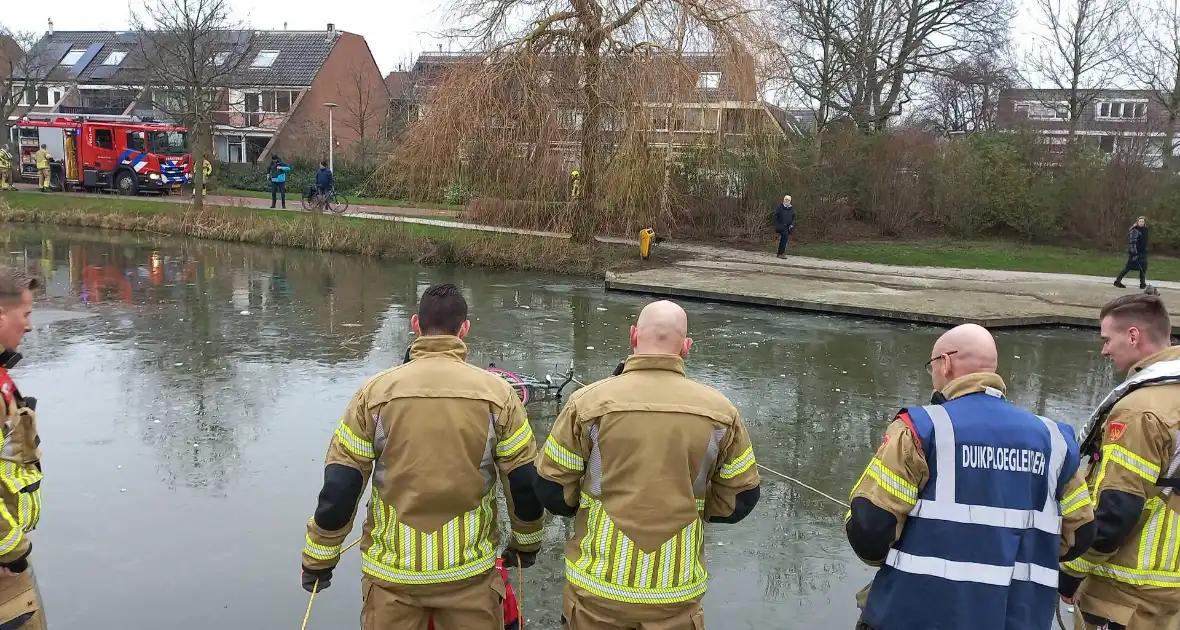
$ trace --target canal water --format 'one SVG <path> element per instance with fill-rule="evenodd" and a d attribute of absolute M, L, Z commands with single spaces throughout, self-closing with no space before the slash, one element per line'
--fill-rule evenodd
<path fill-rule="evenodd" d="M 36 396 L 45 457 L 44 511 L 32 553 L 55 630 L 103 628 L 199 630 L 210 628 L 297 628 L 308 600 L 298 580 L 305 522 L 314 509 L 327 443 L 351 394 L 372 374 L 398 362 L 411 338 L 408 321 L 421 290 L 435 281 L 460 285 L 471 306 L 470 360 L 540 376 L 573 366 L 580 381 L 603 377 L 627 351 L 628 330 L 645 298 L 602 291 L 601 283 L 546 275 L 460 268 L 433 268 L 295 250 L 225 244 L 119 232 L 0 225 L 4 262 L 33 268 L 47 282 L 15 376 L 25 394 Z M 929 378 L 923 368 L 937 328 L 686 302 L 694 345 L 687 364 L 691 376 L 716 386 L 737 405 L 750 429 L 759 462 L 843 498 L 870 456 L 896 408 L 929 400 Z M 737 526 L 711 526 L 705 542 L 712 579 L 706 600 L 707 622 L 714 629 L 851 628 L 856 617 L 854 594 L 870 580 L 872 572 L 855 558 L 842 535 L 842 508 L 764 473 L 762 501 L 752 516 Z M 1016 401 L 1046 415 L 1079 423 L 1115 379 L 1094 332 L 1050 329 L 1000 333 L 1001 367 Z M 537 567 L 526 571 L 522 595 L 530 629 L 557 629 L 561 587 L 561 547 L 570 527 L 556 518 L 547 527 Z M 330 589 L 316 598 L 309 629 L 357 627 L 359 611 L 359 554 L 354 550 L 343 559 Z M 558 409 L 551 401 L 528 405 L 531 419 L 542 441 Z"/>

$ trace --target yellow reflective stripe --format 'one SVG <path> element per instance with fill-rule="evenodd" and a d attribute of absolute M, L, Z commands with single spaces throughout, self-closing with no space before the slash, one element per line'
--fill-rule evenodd
<path fill-rule="evenodd" d="M 371 460 L 375 458 L 375 455 L 372 443 L 357 436 L 343 420 L 339 426 L 335 434 L 341 443 L 346 449 L 359 457 Z"/>
<path fill-rule="evenodd" d="M 398 561 L 395 566 L 403 570 L 412 571 L 416 569 L 414 565 L 414 539 L 417 532 L 403 523 L 397 523 L 399 545 L 397 547 L 399 551 Z"/>
<path fill-rule="evenodd" d="M 1168 532 L 1168 536 L 1165 542 L 1165 548 L 1167 557 L 1164 564 L 1164 568 L 1171 571 L 1177 570 L 1177 552 L 1180 547 L 1180 539 L 1178 539 L 1178 525 L 1180 525 L 1180 517 L 1169 509 L 1167 522 L 1165 526 Z"/>
<path fill-rule="evenodd" d="M 463 534 L 464 544 L 463 555 L 460 562 L 466 563 L 476 561 L 480 554 L 478 547 L 479 514 L 477 509 L 465 514 L 463 518 L 464 525 Z"/>
<path fill-rule="evenodd" d="M 679 533 L 676 537 L 671 538 L 662 545 L 659 551 L 660 559 L 660 565 L 657 577 L 658 581 L 658 586 L 662 588 L 667 588 L 672 585 L 673 573 L 675 566 L 676 554 L 679 540 L 683 533 Z"/>
<path fill-rule="evenodd" d="M 692 576 L 692 566 L 695 555 L 694 550 L 692 546 L 694 542 L 693 537 L 690 531 L 686 529 L 679 534 L 680 538 L 680 554 L 681 562 L 679 579 L 675 582 L 682 585 L 691 582 Z"/>
<path fill-rule="evenodd" d="M 4 460 L 0 460 L 0 481 L 11 493 L 16 494 L 21 490 L 43 479 L 43 474 L 33 466 L 27 466 Z"/>
<path fill-rule="evenodd" d="M 706 506 L 706 499 L 696 499 L 695 503 L 697 511 L 699 512 L 704 510 Z"/>
<path fill-rule="evenodd" d="M 545 449 L 545 453 L 550 459 L 569 470 L 579 472 L 584 470 L 585 462 L 583 458 L 575 453 L 567 449 L 556 441 L 555 437 L 550 435 L 546 442 Z"/>
<path fill-rule="evenodd" d="M 513 536 L 516 542 L 521 545 L 532 545 L 541 544 L 543 537 L 543 531 L 539 531 L 528 533 L 524 533 L 513 529 Z"/>
<path fill-rule="evenodd" d="M 1087 486 L 1082 484 L 1069 493 L 1059 504 L 1062 517 L 1065 516 L 1092 503 Z"/>
<path fill-rule="evenodd" d="M 435 571 L 406 571 L 397 567 L 378 562 L 367 553 L 362 555 L 362 571 L 376 578 L 395 583 L 412 584 L 433 584 L 457 581 L 469 578 L 491 570 L 495 564 L 495 556 L 491 555 L 457 567 Z"/>
<path fill-rule="evenodd" d="M 336 545 L 331 547 L 318 544 L 311 537 L 308 533 L 305 540 L 305 547 L 303 553 L 312 558 L 319 560 L 332 560 L 338 557 L 340 554 L 341 545 Z"/>
<path fill-rule="evenodd" d="M 600 527 L 597 531 L 594 552 L 595 557 L 591 572 L 594 576 L 600 579 L 606 579 L 607 562 L 609 557 L 610 549 L 610 543 L 614 533 L 615 526 L 612 520 L 606 515 L 605 509 L 601 509 L 599 523 Z"/>
<path fill-rule="evenodd" d="M 1155 559 L 1159 548 L 1162 529 L 1163 519 L 1166 514 L 1166 510 L 1158 496 L 1146 502 L 1144 508 L 1150 515 L 1142 528 L 1140 540 L 1138 568 L 1149 569 L 1156 567 Z"/>
<path fill-rule="evenodd" d="M 529 424 L 526 420 L 521 427 L 516 430 L 512 435 L 505 439 L 498 442 L 496 448 L 496 457 L 509 457 L 521 451 L 533 437 L 533 433 Z"/>
<path fill-rule="evenodd" d="M 0 503 L 0 515 L 9 527 L 9 533 L 2 539 L 0 539 L 0 554 L 6 554 L 17 548 L 21 541 L 22 537 L 22 531 L 17 522 L 4 506 Z"/>
<path fill-rule="evenodd" d="M 746 472 L 756 464 L 752 446 L 749 446 L 736 458 L 731 462 L 723 465 L 719 472 L 720 479 L 732 479 Z"/>
<path fill-rule="evenodd" d="M 424 559 L 423 568 L 426 571 L 433 571 L 439 569 L 438 562 L 438 546 L 437 548 L 438 537 L 437 533 L 424 534 L 423 555 Z"/>
<path fill-rule="evenodd" d="M 459 564 L 458 546 L 459 523 L 458 519 L 451 521 L 444 525 L 443 534 L 445 542 L 444 557 L 444 563 L 446 567 L 455 566 Z"/>
<path fill-rule="evenodd" d="M 1110 444 L 1102 447 L 1102 456 L 1112 460 L 1140 476 L 1153 484 L 1158 480 L 1160 472 L 1159 467 L 1118 444 Z"/>
<path fill-rule="evenodd" d="M 880 459 L 874 457 L 867 468 L 866 473 L 869 477 L 876 481 L 879 487 L 912 506 L 917 502 L 918 489 L 914 484 L 910 483 L 895 473 L 888 469 Z"/>
<path fill-rule="evenodd" d="M 627 574 L 632 558 L 633 543 L 620 531 L 616 530 L 618 535 L 617 552 L 614 557 L 614 577 L 613 582 L 617 584 L 627 584 Z M 643 571 L 640 571 L 640 575 L 643 575 Z M 644 555 L 640 552 L 640 556 Z"/>
<path fill-rule="evenodd" d="M 608 583 L 579 569 L 576 564 L 567 558 L 566 563 L 566 576 L 570 583 L 600 597 L 614 601 L 639 604 L 664 604 L 679 603 L 697 598 L 704 594 L 707 584 L 707 578 L 682 586 L 667 588 L 649 588 L 631 587 Z"/>
<path fill-rule="evenodd" d="M 1065 563 L 1067 567 L 1075 571 L 1095 575 L 1103 576 L 1122 583 L 1140 586 L 1155 586 L 1165 588 L 1180 588 L 1180 572 L 1173 571 L 1137 569 L 1110 564 L 1098 565 L 1081 558 Z"/>
<path fill-rule="evenodd" d="M 495 496 L 494 491 L 485 496 L 483 501 L 481 515 L 483 523 L 481 530 L 481 556 L 495 553 L 495 546 L 491 539 L 492 529 L 495 525 L 493 519 Z"/>
<path fill-rule="evenodd" d="M 583 494 L 580 503 L 580 507 L 584 509 L 588 507 L 587 520 L 587 533 L 584 535 L 580 544 L 580 555 L 577 563 L 580 570 L 584 571 L 588 569 L 593 557 L 592 548 L 593 532 L 598 531 L 598 520 L 602 507 L 601 503 L 595 501 L 591 501 L 587 495 Z"/>

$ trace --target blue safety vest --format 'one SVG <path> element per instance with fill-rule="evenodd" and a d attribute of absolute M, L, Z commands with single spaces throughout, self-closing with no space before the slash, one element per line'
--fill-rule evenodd
<path fill-rule="evenodd" d="M 872 584 L 861 619 L 877 630 L 1037 630 L 1050 628 L 1057 599 L 1061 522 L 1059 502 L 1066 485 L 1079 466 L 1079 449 L 1071 427 L 1035 415 L 1006 401 L 998 390 L 990 388 L 937 405 L 906 408 L 931 472 L 897 540 Z"/>

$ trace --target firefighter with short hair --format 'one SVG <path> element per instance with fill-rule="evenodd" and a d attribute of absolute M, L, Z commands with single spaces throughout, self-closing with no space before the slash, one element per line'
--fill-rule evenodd
<path fill-rule="evenodd" d="M 8 149 L 8 144 L 0 145 L 0 191 L 4 191 L 14 189 L 12 185 L 12 155 Z"/>
<path fill-rule="evenodd" d="M 22 395 L 8 372 L 22 359 L 17 349 L 25 334 L 31 330 L 30 317 L 33 306 L 33 293 L 40 286 L 37 280 L 10 268 L 0 268 L 0 396 L 4 404 L 3 445 L 0 449 L 0 627 L 24 630 L 42 630 L 46 628 L 45 615 L 35 575 L 29 559 L 33 548 L 28 535 L 37 527 L 41 511 L 41 443 L 36 424 L 36 399 Z"/>
<path fill-rule="evenodd" d="M 575 391 L 560 414 L 537 461 L 537 494 L 550 512 L 575 519 L 575 535 L 565 545 L 566 580 L 563 613 L 570 630 L 618 630 L 638 628 L 669 630 L 702 630 L 705 622 L 701 602 L 708 585 L 703 553 L 704 523 L 738 523 L 752 511 L 760 496 L 760 482 L 750 438 L 736 408 L 718 390 L 686 378 L 684 360 L 693 342 L 687 335 L 687 317 L 683 309 L 671 301 L 660 301 L 645 306 L 630 334 L 632 353 L 618 374 Z"/>
<path fill-rule="evenodd" d="M 1075 604 L 1075 628 L 1091 630 L 1166 630 L 1180 627 L 1180 463 L 1180 347 L 1171 346 L 1172 326 L 1167 308 L 1157 295 L 1133 294 L 1114 299 L 1100 310 L 1100 332 L 1103 343 L 1102 354 L 1128 376 L 1098 407 L 1086 427 L 1100 432 L 1098 461 L 1091 465 L 1089 481 L 1096 504 L 1097 535 L 1087 553 L 1061 567 L 1059 592 L 1064 600 Z"/>
<path fill-rule="evenodd" d="M 418 630 L 433 622 L 440 630 L 499 629 L 504 625 L 505 582 L 496 570 L 498 538 L 496 482 L 501 479 L 511 522 L 511 539 L 501 557 L 509 567 L 532 567 L 541 542 L 545 511 L 534 493 L 536 443 L 517 392 L 502 378 L 466 362 L 467 304 L 455 285 L 443 284 L 427 288 L 410 323 L 417 337 L 411 346 L 409 362 L 377 374 L 355 393 L 329 444 L 318 507 L 309 522 L 302 560 L 304 589 L 314 592 L 328 587 L 367 481 L 373 482 L 361 544 L 363 630 Z"/>

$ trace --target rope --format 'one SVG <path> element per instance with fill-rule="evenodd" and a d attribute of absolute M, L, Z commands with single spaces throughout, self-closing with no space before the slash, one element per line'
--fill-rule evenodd
<path fill-rule="evenodd" d="M 306 630 L 315 597 L 318 591 L 318 587 L 319 579 L 317 578 L 314 584 L 301 627 L 301 630 Z M 339 554 L 342 555 L 358 544 L 362 539 L 358 538 L 343 549 Z"/>
<path fill-rule="evenodd" d="M 524 630 L 525 626 L 525 618 L 523 610 L 523 573 L 519 554 L 517 554 L 517 592 L 516 596 L 517 598 L 518 614 L 520 630 Z"/>
<path fill-rule="evenodd" d="M 1061 613 L 1060 604 L 1057 604 L 1055 612 L 1056 612 L 1056 619 L 1058 626 L 1061 630 L 1067 630 L 1063 621 Z"/>
<path fill-rule="evenodd" d="M 798 485 L 828 499 L 833 502 L 846 508 L 850 508 L 849 504 L 819 490 L 799 480 L 769 468 L 759 463 L 757 466 L 762 469 Z"/>

